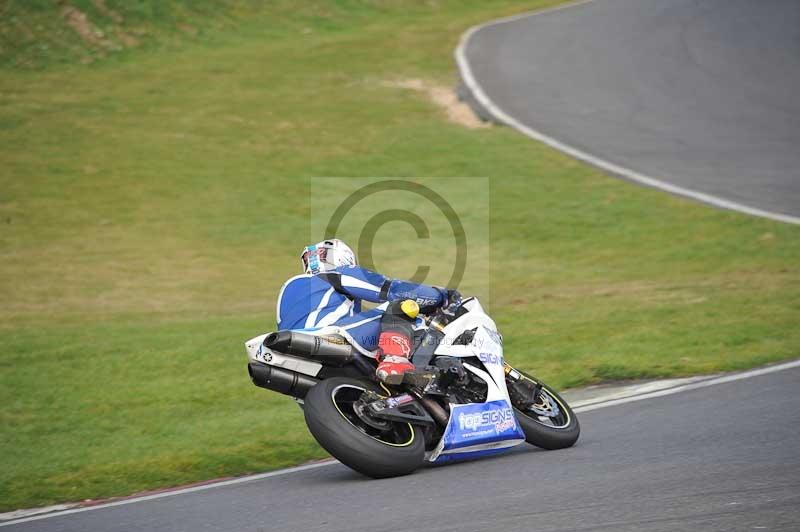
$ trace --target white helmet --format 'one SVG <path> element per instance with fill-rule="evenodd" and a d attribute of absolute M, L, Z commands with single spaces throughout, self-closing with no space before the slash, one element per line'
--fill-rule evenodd
<path fill-rule="evenodd" d="M 350 247 L 342 241 L 338 239 L 330 239 L 305 247 L 301 255 L 301 259 L 305 273 L 315 275 L 319 273 L 329 271 L 342 266 L 353 266 L 357 265 L 356 255 Z"/>

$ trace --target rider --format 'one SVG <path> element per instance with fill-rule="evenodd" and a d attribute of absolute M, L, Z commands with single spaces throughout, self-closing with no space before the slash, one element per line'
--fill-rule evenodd
<path fill-rule="evenodd" d="M 329 239 L 304 248 L 301 257 L 304 273 L 288 280 L 281 289 L 277 302 L 277 321 L 279 330 L 302 330 L 315 334 L 341 334 L 362 354 L 376 358 L 379 363 L 375 372 L 379 379 L 384 380 L 391 375 L 401 375 L 415 367 L 409 360 L 413 343 L 412 339 L 413 331 L 422 325 L 422 320 L 417 317 L 418 313 L 427 313 L 448 304 L 448 295 L 455 293 L 445 289 L 406 281 L 390 279 L 378 273 L 359 267 L 354 251 L 341 240 Z M 382 304 L 373 309 L 361 312 L 361 300 Z"/>

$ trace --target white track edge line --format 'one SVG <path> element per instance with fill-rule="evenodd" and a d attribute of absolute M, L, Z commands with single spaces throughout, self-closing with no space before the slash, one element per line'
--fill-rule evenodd
<path fill-rule="evenodd" d="M 577 406 L 572 407 L 576 412 L 578 408 L 583 408 L 593 406 L 597 404 L 608 402 L 612 400 L 638 396 L 659 391 L 669 390 L 689 384 L 707 381 L 722 375 L 716 374 L 706 376 L 690 377 L 683 379 L 678 379 L 680 382 L 661 388 L 657 388 L 650 391 L 633 391 L 626 396 L 624 391 L 616 392 L 590 399 L 579 401 L 573 401 Z M 659 380 L 651 381 L 656 384 Z"/>
<path fill-rule="evenodd" d="M 12 520 L 0 523 L 0 527 L 88 511 L 124 505 L 183 494 L 206 490 L 219 487 L 244 483 L 323 467 L 340 463 L 335 460 L 305 465 L 259 474 L 191 487 L 162 492 L 155 494 L 129 498 L 108 503 L 31 516 Z M 617 405 L 635 402 L 682 392 L 750 378 L 800 367 L 800 359 L 788 362 L 710 379 L 637 395 L 625 398 L 615 399 L 575 408 L 576 413 L 587 412 Z"/>
<path fill-rule="evenodd" d="M 16 519 L 0 523 L 1 527 L 33 521 L 100 509 L 107 508 L 163 498 L 221 487 L 245 483 L 278 476 L 310 470 L 339 463 L 334 459 L 329 461 L 314 463 L 258 474 L 195 486 L 166 491 L 148 495 L 126 498 L 121 500 L 89 506 L 74 508 L 66 510 Z"/>
<path fill-rule="evenodd" d="M 523 124 L 504 111 L 488 97 L 477 82 L 466 58 L 466 48 L 471 37 L 480 30 L 490 26 L 511 22 L 525 18 L 554 12 L 587 4 L 595 0 L 582 0 L 549 9 L 524 13 L 491 21 L 471 27 L 462 35 L 454 54 L 462 79 L 475 99 L 499 121 L 517 130 L 525 135 L 582 161 L 635 182 L 680 196 L 686 197 L 721 208 L 786 223 L 800 225 L 800 217 L 780 213 L 776 213 L 749 206 L 705 193 L 696 191 L 669 183 L 616 164 L 564 143 L 550 136 Z"/>
<path fill-rule="evenodd" d="M 617 405 L 635 402 L 674 394 L 750 378 L 786 370 L 800 367 L 800 359 L 788 362 L 774 365 L 752 370 L 708 379 L 697 382 L 681 385 L 665 389 L 617 399 L 613 399 L 600 403 L 595 403 L 581 407 L 574 408 L 575 412 L 586 412 Z"/>

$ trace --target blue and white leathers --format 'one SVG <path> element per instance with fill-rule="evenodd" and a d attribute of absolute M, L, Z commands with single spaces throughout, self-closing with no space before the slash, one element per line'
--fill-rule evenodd
<path fill-rule="evenodd" d="M 450 417 L 443 436 L 433 451 L 428 454 L 427 459 L 434 462 L 476 457 L 500 452 L 525 441 L 525 436 L 514 414 L 506 386 L 502 340 L 493 321 L 484 311 L 477 299 L 465 301 L 464 307 L 469 311 L 446 326 L 444 330 L 445 335 L 434 355 L 464 358 L 477 358 L 482 366 L 465 361 L 463 367 L 487 384 L 487 397 L 484 403 L 450 404 Z M 475 333 L 470 345 L 461 345 L 455 341 L 463 332 L 473 329 Z"/>
<path fill-rule="evenodd" d="M 444 301 L 445 293 L 441 289 L 400 280 L 392 280 L 382 275 L 358 266 L 344 266 L 333 270 L 315 275 L 307 274 L 291 278 L 282 286 L 277 303 L 277 324 L 279 330 L 300 330 L 314 334 L 340 334 L 348 339 L 359 351 L 368 356 L 374 356 L 380 330 L 380 318 L 385 310 L 385 304 L 362 313 L 361 300 L 377 303 L 407 299 L 414 299 L 422 308 L 438 306 Z"/>

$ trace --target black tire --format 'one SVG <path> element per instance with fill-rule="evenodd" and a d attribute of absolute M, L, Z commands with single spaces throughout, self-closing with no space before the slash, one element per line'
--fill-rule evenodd
<path fill-rule="evenodd" d="M 542 386 L 541 396 L 550 401 L 554 401 L 560 411 L 560 415 L 554 425 L 552 418 L 548 423 L 542 422 L 536 412 L 531 409 L 523 410 L 514 405 L 514 413 L 525 435 L 526 442 L 538 447 L 548 450 L 564 449 L 574 445 L 580 436 L 580 425 L 576 416 L 565 400 L 549 386 L 526 374 L 519 372 L 524 378 Z"/>
<path fill-rule="evenodd" d="M 423 464 L 425 453 L 424 437 L 420 429 L 409 424 L 392 424 L 392 430 L 384 433 L 378 432 L 363 424 L 351 410 L 347 410 L 348 401 L 340 396 L 347 393 L 350 398 L 360 396 L 359 390 L 370 390 L 380 393 L 385 393 L 372 382 L 347 377 L 335 377 L 322 381 L 311 388 L 305 398 L 304 413 L 307 425 L 312 435 L 323 448 L 344 464 L 360 473 L 373 478 L 382 478 L 406 475 L 411 473 Z"/>

